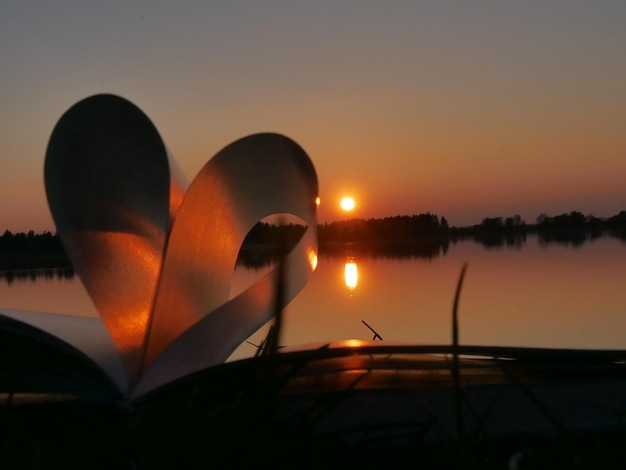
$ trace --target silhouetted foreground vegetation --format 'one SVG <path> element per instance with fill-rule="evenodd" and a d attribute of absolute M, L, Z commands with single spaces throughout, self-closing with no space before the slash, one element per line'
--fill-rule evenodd
<path fill-rule="evenodd" d="M 364 347 L 323 348 L 289 353 L 263 353 L 253 358 L 214 366 L 181 379 L 136 401 L 113 400 L 91 403 L 63 395 L 52 401 L 18 402 L 19 396 L 5 395 L 0 404 L 0 468 L 85 468 L 94 469 L 221 468 L 404 468 L 408 461 L 418 468 L 494 468 L 624 468 L 626 460 L 623 444 L 626 434 L 621 424 L 624 411 L 620 397 L 625 382 L 623 354 L 609 351 L 594 352 L 451 346 L 379 346 L 375 343 Z M 578 417 L 605 418 L 580 429 Z M 455 349 L 461 356 L 480 355 L 478 359 L 453 360 Z M 585 403 L 590 393 L 599 400 Z M 485 359 L 494 354 L 506 360 Z"/>
<path fill-rule="evenodd" d="M 467 240 L 472 240 L 488 247 L 521 246 L 526 242 L 527 234 L 537 234 L 540 243 L 562 243 L 578 245 L 606 234 L 626 240 L 626 210 L 608 218 L 602 219 L 574 211 L 556 216 L 540 215 L 534 224 L 527 224 L 520 216 L 484 218 L 480 224 L 469 227 L 449 227 L 445 218 L 428 213 L 409 216 L 396 216 L 379 219 L 356 219 L 320 224 L 317 229 L 321 256 L 337 256 L 351 253 L 368 256 L 433 258 L 446 253 L 451 243 Z M 0 238 L 0 271 L 26 270 L 21 277 L 33 277 L 37 269 L 47 269 L 45 276 L 68 276 L 68 271 L 58 269 L 71 267 L 69 259 L 65 252 L 58 236 L 49 232 L 37 234 L 32 231 L 14 234 L 6 230 Z M 298 224 L 277 225 L 260 222 L 248 234 L 240 254 L 240 262 L 251 267 L 267 264 L 267 259 L 279 255 L 282 247 L 291 246 L 299 240 L 306 228 Z"/>

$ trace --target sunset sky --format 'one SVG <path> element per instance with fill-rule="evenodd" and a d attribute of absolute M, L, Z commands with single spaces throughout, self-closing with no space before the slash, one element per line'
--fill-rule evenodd
<path fill-rule="evenodd" d="M 43 163 L 48 139 L 57 120 L 74 103 L 95 93 L 113 93 L 127 98 L 145 111 L 190 179 L 221 148 L 244 135 L 266 131 L 282 133 L 297 141 L 313 159 L 320 183 L 319 222 L 429 212 L 446 217 L 451 226 L 474 225 L 486 217 L 520 215 L 530 223 L 541 213 L 555 215 L 574 210 L 604 218 L 626 209 L 626 1 L 480 1 L 271 1 L 16 1 L 0 0 L 0 231 L 54 230 L 43 188 Z M 357 206 L 348 216 L 338 205 L 344 195 L 354 197 Z"/>

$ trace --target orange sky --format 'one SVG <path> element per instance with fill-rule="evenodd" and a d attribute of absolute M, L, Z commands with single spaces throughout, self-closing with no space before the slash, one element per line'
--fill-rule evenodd
<path fill-rule="evenodd" d="M 56 5 L 9 2 L 0 3 L 0 56 L 3 66 L 0 94 L 0 231 L 53 230 L 44 195 L 42 172 L 47 141 L 57 119 L 75 102 L 94 93 L 116 93 L 134 102 L 149 115 L 190 179 L 220 148 L 247 134 L 265 131 L 280 132 L 296 140 L 309 154 L 317 168 L 321 191 L 320 222 L 348 217 L 338 209 L 342 195 L 354 196 L 358 207 L 348 216 L 364 218 L 430 212 L 446 217 L 451 225 L 472 225 L 487 217 L 520 214 L 530 223 L 542 212 L 553 215 L 574 210 L 605 217 L 626 209 L 626 55 L 626 2 L 562 0 L 547 5 L 497 2 L 381 2 L 365 1 L 348 3 L 316 1 L 303 5 L 266 1 L 210 5 L 159 1 L 124 4 L 70 2 Z"/>

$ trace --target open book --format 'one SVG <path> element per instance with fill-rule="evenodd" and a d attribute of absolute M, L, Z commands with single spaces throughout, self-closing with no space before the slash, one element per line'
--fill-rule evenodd
<path fill-rule="evenodd" d="M 189 185 L 166 148 L 154 125 L 139 108 L 122 98 L 111 95 L 95 95 L 77 103 L 62 116 L 51 135 L 45 161 L 45 183 L 48 200 L 56 227 L 75 269 L 101 316 L 94 318 L 0 309 L 0 392 L 21 393 L 63 393 L 96 400 L 114 397 L 136 398 L 168 382 L 225 361 L 238 345 L 269 320 L 274 312 L 277 284 L 273 270 L 235 298 L 229 298 L 232 278 L 240 247 L 251 228 L 259 221 L 274 214 L 289 214 L 302 220 L 307 227 L 303 236 L 285 257 L 286 287 L 281 297 L 286 305 L 303 287 L 317 264 L 316 206 L 318 193 L 316 173 L 306 153 L 294 141 L 277 134 L 256 134 L 238 140 L 216 154 Z"/>

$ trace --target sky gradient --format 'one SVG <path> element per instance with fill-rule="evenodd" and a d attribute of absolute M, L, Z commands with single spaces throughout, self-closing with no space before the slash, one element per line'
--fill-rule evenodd
<path fill-rule="evenodd" d="M 43 163 L 48 139 L 57 120 L 72 104 L 95 93 L 113 93 L 131 100 L 150 117 L 190 180 L 217 151 L 240 137 L 257 132 L 279 132 L 297 141 L 314 161 L 320 183 L 319 222 L 429 212 L 446 217 L 451 226 L 474 225 L 486 217 L 520 215 L 531 224 L 540 213 L 551 215 L 577 210 L 600 217 L 610 216 L 626 208 L 626 2 L 565 0 L 514 2 L 480 0 L 471 2 L 431 1 L 277 2 L 123 1 L 0 1 L 0 163 L 0 231 L 54 230 L 43 188 Z M 355 198 L 357 207 L 350 215 L 341 212 L 338 201 L 347 194 Z"/>

